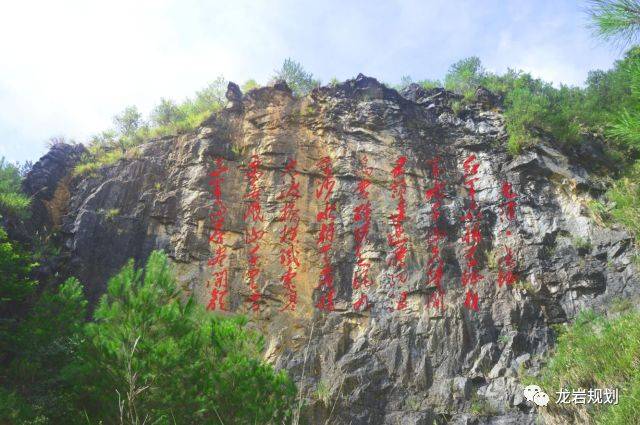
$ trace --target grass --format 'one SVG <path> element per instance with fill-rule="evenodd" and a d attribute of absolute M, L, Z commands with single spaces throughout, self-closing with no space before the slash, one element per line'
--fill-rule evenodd
<path fill-rule="evenodd" d="M 27 210 L 30 204 L 30 199 L 21 193 L 0 193 L 0 207 L 11 212 L 15 214 L 20 215 Z"/>
<path fill-rule="evenodd" d="M 614 182 L 612 186 L 607 192 L 606 196 L 614 205 L 608 213 L 614 221 L 619 223 L 625 227 L 638 240 L 640 237 L 640 161 L 637 161 L 625 176 Z"/>
<path fill-rule="evenodd" d="M 590 240 L 579 236 L 576 236 L 572 238 L 572 243 L 574 247 L 580 251 L 589 251 L 592 249 L 592 245 Z"/>
<path fill-rule="evenodd" d="M 242 158 L 246 153 L 246 148 L 237 144 L 233 144 L 231 147 L 231 150 L 234 155 L 238 158 Z"/>
<path fill-rule="evenodd" d="M 588 206 L 592 216 L 597 223 L 603 226 L 608 226 L 614 223 L 618 224 L 625 228 L 634 238 L 637 244 L 640 240 L 640 161 L 636 161 L 623 176 L 614 182 L 606 193 L 606 197 L 609 202 L 606 206 L 602 201 L 591 201 Z"/>
<path fill-rule="evenodd" d="M 609 310 L 610 312 L 615 314 L 619 313 L 623 313 L 631 311 L 634 309 L 634 305 L 632 301 L 628 298 L 618 297 L 612 301 L 611 306 Z"/>
<path fill-rule="evenodd" d="M 606 207 L 603 202 L 596 200 L 592 200 L 587 203 L 587 207 L 592 217 L 596 222 L 598 224 L 602 226 L 606 226 L 610 219 L 609 213 Z"/>
<path fill-rule="evenodd" d="M 462 100 L 455 100 L 451 102 L 451 108 L 452 110 L 455 115 L 459 115 L 466 105 Z"/>
<path fill-rule="evenodd" d="M 475 416 L 491 416 L 496 415 L 497 411 L 485 398 L 481 397 L 476 393 L 472 397 L 471 402 L 470 413 Z"/>
<path fill-rule="evenodd" d="M 322 380 L 318 382 L 316 389 L 314 393 L 315 398 L 321 401 L 327 407 L 330 400 L 330 386 L 324 381 Z"/>
<path fill-rule="evenodd" d="M 223 104 L 216 100 L 206 99 L 206 95 L 203 99 L 197 98 L 193 101 L 188 99 L 178 107 L 180 112 L 174 120 L 166 123 L 153 125 L 143 124 L 134 131 L 127 134 L 118 134 L 109 130 L 93 138 L 89 145 L 89 151 L 76 166 L 73 172 L 74 176 L 95 176 L 101 168 L 114 164 L 126 158 L 136 157 L 136 147 L 148 141 L 169 136 L 176 136 L 193 131 L 199 127 L 203 121 L 209 117 L 214 112 L 222 108 Z"/>
<path fill-rule="evenodd" d="M 559 335 L 556 347 L 541 375 L 536 381 L 550 396 L 561 388 L 571 389 L 584 388 L 619 388 L 619 404 L 614 406 L 594 404 L 587 421 L 584 420 L 584 406 L 550 404 L 551 408 L 545 411 L 557 420 L 576 420 L 582 417 L 582 423 L 593 423 L 608 425 L 618 425 L 640 423 L 640 345 L 640 313 L 636 310 L 628 311 L 627 306 L 623 306 L 626 312 L 617 317 L 607 318 L 588 310 L 580 313 L 573 324 L 569 326 Z"/>
<path fill-rule="evenodd" d="M 169 136 L 174 136 L 184 134 L 197 129 L 203 121 L 209 117 L 213 111 L 210 111 L 206 111 L 188 114 L 183 118 L 169 124 L 155 127 L 143 127 L 136 132 L 135 138 L 139 140 L 149 140 Z"/>
<path fill-rule="evenodd" d="M 136 158 L 140 156 L 140 151 L 136 146 L 132 146 L 123 151 L 121 149 L 103 150 L 99 150 L 96 152 L 89 152 L 74 168 L 72 174 L 75 176 L 97 176 L 100 169 L 107 166 L 113 165 L 123 160 Z"/>
<path fill-rule="evenodd" d="M 41 258 L 54 257 L 60 255 L 62 250 L 60 246 L 54 242 L 55 238 L 59 235 L 55 231 L 49 232 L 44 232 L 36 231 L 33 235 L 32 242 L 33 244 L 34 258 L 41 259 Z"/>
<path fill-rule="evenodd" d="M 408 396 L 405 400 L 405 406 L 408 410 L 413 411 L 420 411 L 421 409 L 421 401 L 419 397 L 415 396 L 411 395 L 413 396 Z"/>
<path fill-rule="evenodd" d="M 74 167 L 73 174 L 75 176 L 97 176 L 97 171 L 106 166 L 112 165 L 118 162 L 124 158 L 124 153 L 120 150 L 114 150 L 95 155 L 88 155 L 79 163 Z"/>

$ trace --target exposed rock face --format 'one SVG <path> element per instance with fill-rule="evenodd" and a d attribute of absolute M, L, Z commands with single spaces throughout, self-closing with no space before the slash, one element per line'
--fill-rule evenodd
<path fill-rule="evenodd" d="M 32 198 L 32 204 L 33 222 L 40 226 L 51 228 L 60 225 L 62 217 L 66 212 L 70 195 L 68 191 L 67 182 L 71 169 L 80 159 L 85 150 L 82 145 L 71 145 L 64 143 L 59 143 L 52 146 L 49 152 L 38 161 L 29 172 L 23 184 L 23 191 Z"/>
<path fill-rule="evenodd" d="M 544 143 L 513 159 L 504 150 L 506 134 L 495 97 L 483 90 L 481 102 L 456 117 L 448 106 L 454 95 L 440 89 L 426 91 L 412 86 L 402 95 L 363 75 L 335 87 L 315 89 L 311 95 L 296 100 L 286 85 L 261 88 L 242 95 L 236 86 L 230 87 L 231 107 L 209 118 L 196 133 L 143 144 L 140 158 L 106 168 L 99 177 L 70 179 L 70 201 L 61 227 L 74 273 L 87 285 L 87 292 L 94 301 L 104 289 L 105 280 L 132 257 L 141 262 L 154 249 L 165 249 L 173 259 L 183 288 L 206 304 L 209 298 L 207 261 L 212 255 L 209 241 L 212 200 L 208 181 L 215 157 L 224 157 L 229 170 L 222 184 L 222 198 L 228 209 L 224 226 L 228 257 L 231 311 L 247 313 L 267 336 L 266 358 L 295 377 L 307 402 L 302 414 L 312 423 L 361 424 L 534 424 L 536 410 L 523 399 L 518 373 L 523 368 L 537 368 L 554 341 L 549 325 L 571 319 L 583 308 L 605 309 L 616 298 L 637 297 L 640 288 L 632 258 L 631 238 L 625 231 L 599 228 L 588 216 L 585 206 L 591 193 L 600 191 L 583 168 L 560 152 Z M 301 197 L 298 242 L 300 264 L 294 281 L 299 293 L 296 312 L 279 312 L 286 300 L 279 260 L 282 200 L 277 199 L 285 184 L 284 165 L 289 158 L 296 158 Z M 336 204 L 335 233 L 330 257 L 336 294 L 334 312 L 319 311 L 313 306 L 320 295 L 316 289 L 322 264 L 316 243 L 320 229 L 316 219 L 322 206 L 313 194 L 322 178 L 316 162 L 327 155 L 331 160 L 336 181 L 332 199 Z M 388 257 L 392 250 L 387 239 L 398 200 L 391 197 L 392 167 L 401 156 L 406 156 L 406 234 L 408 238 L 406 309 L 389 311 Z M 240 166 L 246 166 L 252 154 L 261 156 L 263 176 L 258 181 L 264 224 L 260 255 L 262 271 L 258 279 L 263 295 L 260 313 L 249 312 L 246 272 L 248 252 L 244 239 L 247 183 Z M 374 284 L 366 291 L 372 308 L 357 313 L 351 305 L 357 300 L 352 285 L 355 264 L 354 213 L 357 186 L 362 176 L 361 158 L 366 155 L 371 169 L 371 230 L 362 252 L 370 261 Z M 476 256 L 482 280 L 478 284 L 479 312 L 464 308 L 466 289 L 461 283 L 465 261 L 463 216 L 468 205 L 469 192 L 463 183 L 463 163 L 471 154 L 477 157 L 476 199 L 482 216 L 481 239 Z M 428 161 L 440 157 L 445 198 L 439 223 L 447 234 L 442 244 L 445 311 L 424 307 L 434 288 L 426 284 L 432 211 L 424 193 L 433 183 Z M 519 284 L 498 286 L 495 257 L 507 242 L 514 255 Z M 504 181 L 509 181 L 518 196 L 514 232 L 506 239 L 501 192 Z M 483 404 L 486 415 L 471 415 L 472 404 Z"/>

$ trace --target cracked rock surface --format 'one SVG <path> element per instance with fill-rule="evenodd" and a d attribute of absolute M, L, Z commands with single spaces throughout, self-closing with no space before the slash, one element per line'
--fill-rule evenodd
<path fill-rule="evenodd" d="M 582 309 L 604 310 L 617 299 L 638 297 L 639 287 L 631 237 L 624 230 L 599 227 L 590 217 L 585 206 L 602 189 L 579 162 L 544 142 L 513 158 L 505 150 L 507 135 L 497 98 L 486 90 L 479 93 L 478 102 L 455 115 L 450 106 L 457 96 L 441 89 L 425 90 L 413 85 L 401 94 L 361 75 L 335 87 L 322 87 L 299 99 L 283 83 L 242 94 L 235 85 L 229 87 L 230 107 L 211 116 L 196 132 L 176 137 L 166 137 L 140 146 L 140 155 L 105 168 L 90 177 L 70 177 L 70 164 L 55 157 L 43 158 L 25 182 L 33 192 L 44 189 L 52 198 L 58 184 L 65 184 L 67 200 L 35 215 L 37 224 L 58 225 L 69 272 L 81 279 L 92 302 L 104 291 L 105 281 L 131 257 L 142 263 L 154 248 L 169 253 L 184 291 L 207 304 L 212 200 L 208 181 L 215 157 L 224 157 L 229 168 L 222 186 L 222 198 L 228 209 L 224 228 L 228 255 L 231 311 L 249 315 L 252 325 L 266 334 L 266 359 L 291 374 L 306 401 L 303 413 L 309 423 L 356 424 L 535 424 L 535 408 L 523 398 L 519 376 L 523 369 L 536 371 L 555 340 L 550 325 L 570 320 Z M 407 309 L 388 311 L 389 298 L 387 257 L 391 251 L 387 239 L 397 201 L 391 197 L 391 169 L 399 156 L 406 156 L 408 254 Z M 295 312 L 281 312 L 285 299 L 279 255 L 281 223 L 277 220 L 283 201 L 277 198 L 285 183 L 284 165 L 289 158 L 296 158 L 301 197 L 298 242 L 300 265 L 294 280 L 299 296 Z M 336 204 L 335 234 L 331 253 L 336 299 L 334 312 L 320 312 L 314 306 L 322 263 L 316 245 L 319 227 L 315 217 L 321 207 L 313 194 L 322 177 L 315 163 L 326 155 L 331 158 L 336 181 L 332 199 Z M 248 311 L 247 248 L 243 238 L 246 182 L 240 166 L 245 166 L 252 155 L 261 155 L 263 176 L 259 181 L 265 233 L 261 243 L 261 309 L 258 314 Z M 461 285 L 465 204 L 468 194 L 463 182 L 462 162 L 473 153 L 479 162 L 476 199 L 482 216 L 481 240 L 476 256 L 482 280 L 478 285 L 479 312 L 464 308 L 465 288 Z M 366 290 L 372 308 L 354 312 L 354 209 L 358 202 L 355 191 L 362 174 L 360 159 L 366 155 L 371 169 L 371 229 L 362 253 L 371 263 L 372 286 Z M 440 156 L 445 195 L 439 224 L 447 234 L 442 246 L 445 310 L 426 308 L 426 299 L 435 290 L 427 284 L 428 234 L 432 224 L 431 205 L 423 194 L 433 184 L 428 163 Z M 498 286 L 495 255 L 508 243 L 514 254 L 518 284 Z M 505 240 L 506 221 L 501 218 L 501 186 L 508 180 L 518 196 L 513 234 Z"/>

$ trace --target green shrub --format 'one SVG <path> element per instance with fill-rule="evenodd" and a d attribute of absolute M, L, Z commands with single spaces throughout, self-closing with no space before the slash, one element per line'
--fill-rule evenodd
<path fill-rule="evenodd" d="M 121 135 L 126 136 L 130 136 L 134 134 L 141 127 L 142 123 L 142 115 L 138 110 L 136 106 L 129 106 L 120 113 L 113 118 L 114 124 Z"/>
<path fill-rule="evenodd" d="M 192 114 L 211 113 L 223 107 L 226 103 L 226 96 L 225 96 L 228 83 L 224 77 L 218 76 L 216 79 L 204 88 L 197 92 L 193 101 L 188 99 L 180 106 L 187 115 Z"/>
<path fill-rule="evenodd" d="M 435 88 L 439 88 L 443 87 L 443 85 L 441 81 L 437 80 L 428 79 L 424 79 L 416 82 L 424 89 L 427 90 Z"/>
<path fill-rule="evenodd" d="M 206 87 L 196 93 L 193 99 L 187 99 L 179 105 L 170 99 L 162 98 L 150 114 L 149 124 L 145 123 L 141 114 L 135 106 L 128 107 L 122 112 L 114 117 L 114 123 L 117 131 L 107 130 L 91 137 L 88 142 L 89 153 L 76 165 L 73 175 L 96 175 L 100 168 L 114 164 L 126 157 L 131 157 L 135 147 L 147 141 L 167 136 L 173 136 L 182 134 L 195 130 L 207 118 L 214 112 L 222 108 L 226 104 L 225 94 L 227 81 L 222 77 L 218 77 Z"/>
<path fill-rule="evenodd" d="M 260 87 L 260 85 L 253 79 L 249 79 L 242 85 L 241 90 L 243 93 L 247 93 L 247 92 Z"/>
<path fill-rule="evenodd" d="M 84 297 L 81 285 L 75 278 L 66 280 L 56 291 L 45 290 L 25 319 L 20 322 L 13 340 L 14 357 L 7 369 L 8 381 L 17 383 L 16 388 L 21 397 L 29 402 L 33 414 L 55 423 L 68 423 L 79 422 L 80 417 L 76 409 L 72 395 L 78 383 L 78 374 L 76 353 L 82 342 L 82 329 L 86 315 L 87 302 Z"/>
<path fill-rule="evenodd" d="M 19 216 L 25 216 L 31 200 L 21 192 L 21 178 L 19 170 L 17 167 L 9 163 L 2 157 L 0 160 L 0 218 L 4 212 Z"/>
<path fill-rule="evenodd" d="M 572 243 L 575 248 L 581 251 L 590 251 L 592 248 L 592 244 L 590 240 L 591 239 L 581 237 L 579 236 L 574 236 L 572 239 Z"/>
<path fill-rule="evenodd" d="M 474 56 L 459 61 L 450 66 L 449 70 L 444 79 L 444 87 L 448 90 L 455 92 L 464 96 L 465 99 L 470 99 L 474 97 L 476 89 L 481 83 L 482 79 L 486 76 L 486 72 L 479 58 Z"/>
<path fill-rule="evenodd" d="M 314 78 L 312 73 L 306 71 L 300 63 L 290 58 L 288 58 L 283 61 L 282 67 L 275 73 L 273 80 L 284 80 L 291 89 L 295 95 L 301 96 L 311 92 L 312 89 L 320 85 L 320 81 L 315 79 Z"/>
<path fill-rule="evenodd" d="M 8 357 L 10 350 L 14 345 L 15 328 L 21 311 L 30 297 L 34 293 L 37 283 L 28 277 L 35 265 L 30 256 L 9 240 L 4 229 L 0 226 L 0 274 L 1 278 L 0 283 L 0 365 Z"/>
<path fill-rule="evenodd" d="M 475 416 L 488 417 L 493 416 L 497 414 L 497 410 L 491 405 L 487 399 L 480 396 L 475 392 L 472 397 L 470 410 L 471 414 Z"/>
<path fill-rule="evenodd" d="M 0 332 L 0 341 L 3 357 L 0 363 L 0 423 L 63 423 L 67 424 L 106 423 L 281 423 L 289 421 L 296 388 L 284 372 L 276 372 L 261 360 L 262 337 L 246 328 L 247 320 L 241 317 L 217 316 L 207 312 L 191 298 L 184 300 L 164 254 L 156 252 L 150 256 L 144 269 L 136 269 L 131 262 L 108 282 L 107 289 L 94 313 L 92 322 L 85 323 L 87 303 L 78 280 L 69 279 L 56 290 L 46 289 L 20 321 L 12 323 L 11 332 Z M 21 283 L 23 291 L 11 290 L 4 279 L 0 285 L 4 297 L 21 300 L 33 293 L 32 283 L 26 280 L 30 265 L 7 250 L 4 242 L 0 247 L 0 272 Z"/>
<path fill-rule="evenodd" d="M 119 150 L 110 150 L 108 151 L 102 151 L 96 155 L 92 154 L 87 155 L 85 158 L 74 167 L 72 174 L 76 176 L 83 175 L 97 175 L 97 171 L 103 167 L 115 164 L 124 158 L 125 154 Z"/>
<path fill-rule="evenodd" d="M 619 223 L 626 227 L 636 238 L 640 238 L 640 161 L 637 161 L 623 177 L 615 181 L 610 189 L 606 193 L 607 198 L 614 204 L 608 213 L 614 221 Z"/>
<path fill-rule="evenodd" d="M 157 126 L 164 126 L 169 125 L 184 118 L 184 111 L 180 109 L 175 102 L 169 99 L 161 98 L 160 103 L 151 111 L 151 122 Z"/>

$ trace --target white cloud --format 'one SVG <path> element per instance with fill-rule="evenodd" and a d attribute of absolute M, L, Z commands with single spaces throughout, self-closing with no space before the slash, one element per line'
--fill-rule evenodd
<path fill-rule="evenodd" d="M 508 66 L 527 70 L 546 79 L 580 84 L 589 68 L 607 66 L 614 56 L 599 46 L 590 45 L 589 36 L 568 6 L 556 11 L 558 2 L 503 2 L 492 0 L 484 2 L 412 1 L 283 1 L 129 0 L 92 1 L 84 0 L 23 0 L 4 5 L 0 20 L 0 154 L 14 160 L 33 159 L 43 151 L 43 140 L 52 135 L 65 134 L 81 140 L 111 125 L 111 117 L 127 105 L 134 104 L 147 112 L 160 97 L 179 99 L 189 96 L 221 74 L 239 83 L 251 77 L 264 82 L 285 57 L 294 57 L 325 81 L 332 77 L 349 78 L 362 72 L 392 83 L 408 74 L 416 78 L 441 78 L 449 64 L 458 59 L 474 54 L 480 56 L 488 67 L 503 71 Z"/>

